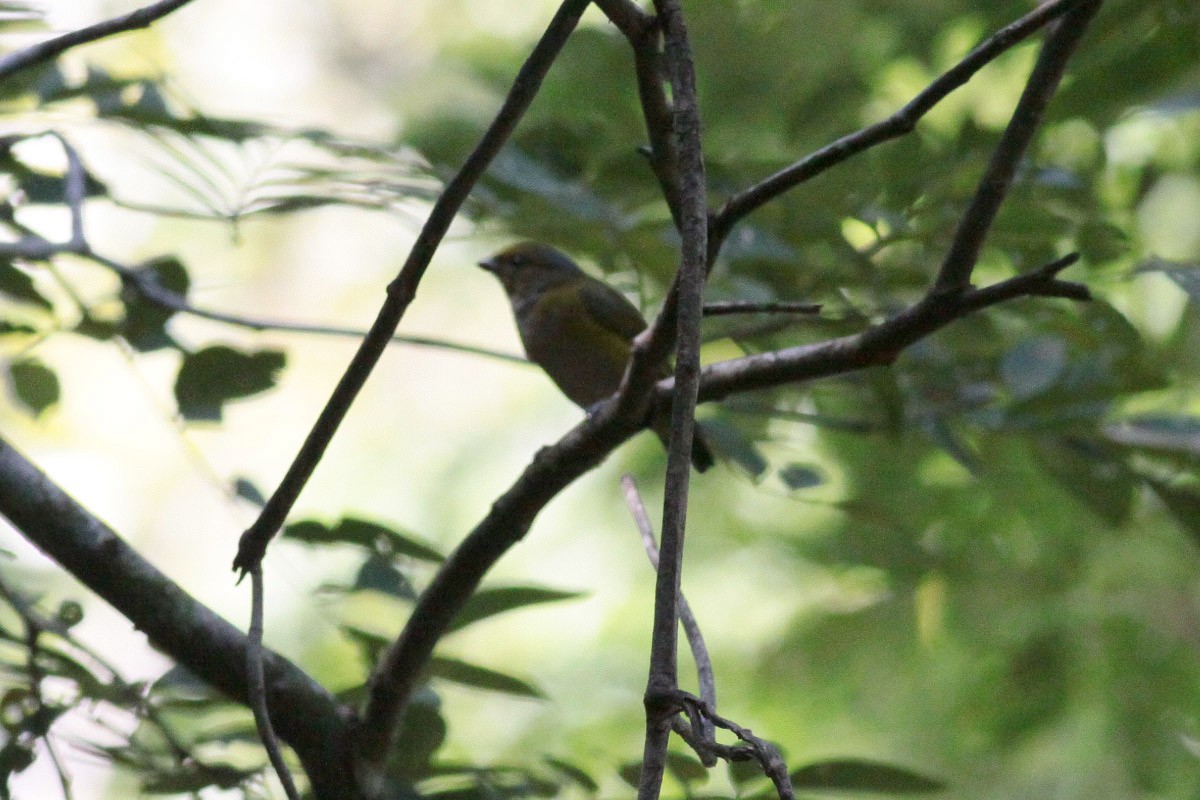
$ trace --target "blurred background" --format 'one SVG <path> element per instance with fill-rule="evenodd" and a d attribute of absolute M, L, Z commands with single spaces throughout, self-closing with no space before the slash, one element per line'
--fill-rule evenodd
<path fill-rule="evenodd" d="M 1200 792 L 1200 595 L 1196 300 L 1200 288 L 1200 8 L 1185 0 L 1111 0 L 1087 34 L 984 252 L 975 283 L 988 284 L 1078 250 L 1083 260 L 1063 276 L 1091 286 L 1097 301 L 1022 300 L 969 318 L 910 348 L 892 368 L 743 396 L 701 411 L 724 462 L 693 482 L 684 588 L 713 651 L 721 713 L 780 745 L 792 770 L 833 759 L 892 764 L 944 785 L 946 798 L 1185 798 Z M 98 183 L 86 205 L 87 236 L 98 253 L 184 280 L 194 306 L 259 319 L 367 329 L 437 190 L 477 139 L 557 3 L 197 0 L 150 28 L 82 48 L 2 95 L 8 201 L 18 223 L 56 241 L 70 236 L 67 209 L 31 189 L 35 173 L 61 189 L 66 157 L 47 129 L 66 136 Z M 0 417 L 5 436 L 189 592 L 241 627 L 248 618 L 248 594 L 228 568 L 259 496 L 272 492 L 356 347 L 354 337 L 249 329 L 178 313 L 141 340 L 121 324 L 135 312 L 111 269 L 66 255 L 46 264 L 6 265 L 30 283 L 0 285 L 0 354 L 8 377 Z M 486 585 L 527 589 L 512 606 L 446 638 L 441 656 L 496 672 L 435 675 L 425 698 L 446 734 L 413 741 L 433 754 L 407 774 L 424 793 L 634 795 L 621 770 L 640 759 L 653 578 L 618 485 L 623 472 L 637 477 L 657 525 L 665 454 L 644 433 L 555 499 Z M 352 539 L 338 520 L 365 520 L 402 536 L 389 548 L 279 541 L 267 556 L 267 641 L 337 692 L 360 686 L 378 638 L 395 635 L 432 569 L 409 545 L 449 552 L 534 456 L 582 417 L 537 368 L 479 353 L 397 343 L 380 363 L 292 515 Z M 755 213 L 731 238 L 709 284 L 711 299 L 818 301 L 822 317 L 784 325 L 757 318 L 706 322 L 706 362 L 852 333 L 915 300 L 927 286 L 1037 54 L 1038 36 L 1003 55 L 931 112 L 912 135 L 859 156 Z M 652 314 L 674 269 L 678 243 L 640 147 L 645 141 L 627 43 L 593 8 L 436 257 L 399 333 L 520 355 L 505 294 L 475 262 L 518 237 L 554 243 Z M 988 35 L 1032 8 L 1031 2 L 713 0 L 685 5 L 696 52 L 713 205 L 819 146 L 894 111 Z M 129 624 L 6 528 L 0 574 L 47 608 L 76 599 L 85 611 L 72 635 L 104 653 L 128 681 L 155 681 L 171 668 Z M 122 743 L 136 722 L 104 731 L 100 711 L 79 707 L 59 743 L 78 797 L 127 796 L 147 784 L 80 743 Z M 46 0 L 44 23 L 2 27 L 6 50 L 134 8 L 134 3 Z M 682 759 L 667 790 L 675 796 L 759 796 L 765 781 L 719 768 L 706 777 Z M 433 765 L 512 766 L 527 782 L 442 784 Z M 14 797 L 55 797 L 60 779 L 44 757 L 12 780 Z M 205 740 L 210 758 L 244 766 L 261 760 L 243 733 Z M 538 786 L 530 777 L 557 761 L 590 777 Z M 244 367 L 248 388 L 215 397 L 203 388 Z M 180 388 L 186 369 L 199 376 L 199 395 Z"/>

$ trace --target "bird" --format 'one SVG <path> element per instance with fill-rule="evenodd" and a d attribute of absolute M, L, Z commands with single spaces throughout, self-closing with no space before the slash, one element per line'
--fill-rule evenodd
<path fill-rule="evenodd" d="M 514 244 L 479 262 L 479 266 L 496 276 L 507 293 L 527 359 L 541 367 L 567 398 L 586 410 L 617 392 L 631 355 L 633 339 L 648 326 L 639 310 L 618 291 L 585 273 L 569 256 L 549 245 L 528 241 Z M 697 472 L 704 472 L 714 464 L 713 451 L 699 427 L 695 428 L 691 461 Z M 670 424 L 669 414 L 659 414 L 650 426 L 666 446 L 669 440 Z M 670 373 L 665 361 L 660 372 L 664 378 Z"/>

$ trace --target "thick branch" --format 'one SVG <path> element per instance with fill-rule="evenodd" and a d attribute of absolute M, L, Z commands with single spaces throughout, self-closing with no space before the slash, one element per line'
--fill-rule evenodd
<path fill-rule="evenodd" d="M 0 513 L 31 542 L 125 616 L 157 648 L 236 701 L 246 703 L 248 698 L 245 669 L 246 636 L 185 592 L 145 560 L 108 527 L 82 507 L 8 443 L 0 439 Z M 266 653 L 267 691 L 279 734 L 298 752 L 318 797 L 352 797 L 344 749 L 349 713 L 323 688 L 282 656 Z"/>
<path fill-rule="evenodd" d="M 729 199 L 714 216 L 710 230 L 710 260 L 716 256 L 732 228 L 745 217 L 771 200 L 830 168 L 867 149 L 911 132 L 922 117 L 950 93 L 969 81 L 976 72 L 1053 20 L 1069 11 L 1080 0 L 1051 0 L 992 35 L 948 71 L 940 76 L 893 115 L 839 139 Z"/>
<path fill-rule="evenodd" d="M 146 27 L 187 4 L 190 0 L 162 0 L 136 10 L 47 40 L 20 51 L 0 57 L 0 80 L 4 80 L 13 74 L 32 65 L 53 59 L 71 48 L 117 34 Z"/>
<path fill-rule="evenodd" d="M 564 0 L 547 29 L 520 70 L 500 110 L 479 143 L 437 200 L 400 273 L 388 287 L 386 299 L 372 327 L 334 391 L 284 478 L 253 525 L 243 534 L 233 569 L 242 571 L 261 561 L 270 540 L 280 528 L 391 338 L 413 299 L 430 260 L 467 196 L 512 132 L 536 94 L 544 77 L 588 4 L 588 0 Z"/>
<path fill-rule="evenodd" d="M 1101 0 L 1085 0 L 1074 7 L 1051 29 L 1019 101 L 970 204 L 960 221 L 951 245 L 937 277 L 935 287 L 944 290 L 962 290 L 967 287 L 987 235 L 1011 186 L 1022 158 L 1041 123 L 1043 115 L 1063 76 L 1068 62 L 1090 21 L 1101 5 Z"/>

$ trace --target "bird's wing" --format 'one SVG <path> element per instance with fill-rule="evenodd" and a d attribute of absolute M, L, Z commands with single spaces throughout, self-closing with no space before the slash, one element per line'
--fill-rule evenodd
<path fill-rule="evenodd" d="M 589 278 L 580 288 L 581 298 L 590 316 L 604 327 L 612 331 L 628 342 L 646 328 L 646 323 L 640 312 L 623 295 L 600 281 Z"/>

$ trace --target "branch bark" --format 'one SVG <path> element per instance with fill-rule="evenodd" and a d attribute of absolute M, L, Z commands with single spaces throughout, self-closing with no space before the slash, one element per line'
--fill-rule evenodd
<path fill-rule="evenodd" d="M 678 688 L 677 658 L 678 614 L 691 470 L 690 460 L 694 431 L 694 418 L 700 375 L 700 331 L 708 249 L 706 182 L 694 64 L 684 16 L 678 0 L 655 0 L 665 42 L 665 52 L 673 99 L 672 137 L 677 149 L 676 172 L 679 190 L 677 222 L 682 236 L 681 262 L 668 308 L 675 308 L 675 387 L 672 402 L 659 563 L 657 572 L 649 676 L 645 695 L 646 733 L 638 790 L 638 800 L 657 800 L 661 787 L 674 712 L 668 699 Z"/>
<path fill-rule="evenodd" d="M 949 94 L 966 83 L 984 66 L 1078 4 L 1081 0 L 1051 0 L 990 36 L 957 64 L 935 80 L 899 110 L 887 118 L 841 138 L 730 198 L 714 216 L 710 229 L 710 261 L 714 260 L 732 229 L 747 216 L 768 202 L 855 155 L 879 144 L 912 132 L 920 119 Z"/>
<path fill-rule="evenodd" d="M 162 0 L 136 10 L 44 41 L 23 50 L 0 57 L 0 80 L 4 80 L 20 70 L 50 60 L 75 47 L 117 34 L 146 27 L 184 6 L 192 0 Z"/>
<path fill-rule="evenodd" d="M 248 701 L 245 665 L 247 642 L 245 635 L 189 595 L 149 563 L 101 521 L 88 512 L 7 442 L 0 438 L 0 512 L 24 536 L 132 622 L 159 649 L 205 681 L 241 704 Z M 303 763 L 316 795 L 322 798 L 352 798 L 357 796 L 348 766 L 346 746 L 351 712 L 293 663 L 269 651 L 265 655 L 266 687 L 274 722 L 282 738 L 294 748 Z"/>
<path fill-rule="evenodd" d="M 261 560 L 272 537 L 278 532 L 351 406 L 398 327 L 439 244 L 469 193 L 511 134 L 538 91 L 542 81 L 590 0 L 564 0 L 549 26 L 520 70 L 501 108 L 483 137 L 437 200 L 397 278 L 388 286 L 386 299 L 368 335 L 364 339 L 285 476 L 253 525 L 243 533 L 233 568 L 243 573 Z"/>

